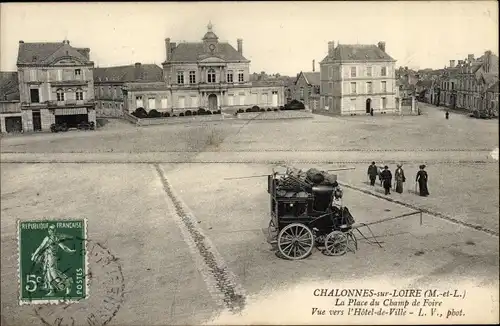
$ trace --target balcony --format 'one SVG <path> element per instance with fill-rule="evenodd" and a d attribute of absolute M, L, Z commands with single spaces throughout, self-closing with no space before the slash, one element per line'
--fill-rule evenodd
<path fill-rule="evenodd" d="M 94 106 L 96 101 L 92 100 L 81 100 L 67 99 L 69 100 L 59 101 L 55 100 L 47 101 L 47 107 L 51 108 L 64 107 L 88 106 Z"/>
<path fill-rule="evenodd" d="M 87 80 L 83 80 L 75 79 L 74 80 L 70 80 L 54 81 L 48 81 L 52 84 L 51 85 L 55 87 L 60 86 L 82 86 L 89 85 L 87 84 L 91 81 Z"/>

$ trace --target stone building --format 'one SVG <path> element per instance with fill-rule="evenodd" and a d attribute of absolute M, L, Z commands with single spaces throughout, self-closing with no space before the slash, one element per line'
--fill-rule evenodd
<path fill-rule="evenodd" d="M 122 117 L 127 107 L 127 111 L 131 108 L 141 107 L 148 111 L 155 109 L 159 111 L 167 111 L 167 103 L 168 91 L 164 85 L 162 68 L 154 64 L 147 64 L 135 63 L 135 65 L 120 66 L 94 69 L 94 81 L 96 101 L 96 108 L 97 116 L 102 117 Z M 134 94 L 133 98 L 127 94 Z"/>
<path fill-rule="evenodd" d="M 0 72 L 0 129 L 2 133 L 19 132 L 23 132 L 22 123 L 22 117 L 19 93 L 18 74 L 17 72 Z"/>
<path fill-rule="evenodd" d="M 148 112 L 153 109 L 174 114 L 203 108 L 213 112 L 218 110 L 233 112 L 241 108 L 245 109 L 256 105 L 262 108 L 275 108 L 285 105 L 284 86 L 282 81 L 250 81 L 250 61 L 243 56 L 243 40 L 237 39 L 237 49 L 227 42 L 220 42 L 210 23 L 201 42 L 186 42 L 177 44 L 169 38 L 165 39 L 166 60 L 162 64 L 162 69 L 155 65 L 137 63 L 133 66 L 101 68 L 96 69 L 96 88 L 100 114 L 119 116 L 118 109 L 123 106 L 123 112 L 133 113 L 137 108 L 143 108 Z"/>
<path fill-rule="evenodd" d="M 321 82 L 320 93 L 320 110 L 336 115 L 368 114 L 372 108 L 375 113 L 395 113 L 398 109 L 396 103 L 396 95 L 395 60 L 386 53 L 386 42 L 380 42 L 376 45 L 349 45 L 339 44 L 335 47 L 334 41 L 328 43 L 328 54 L 320 63 L 320 78 Z"/>
<path fill-rule="evenodd" d="M 69 127 L 76 127 L 81 121 L 96 122 L 94 97 L 93 74 L 94 63 L 89 58 L 90 48 L 78 48 L 71 46 L 68 40 L 58 43 L 27 43 L 20 41 L 17 61 L 18 79 L 22 115 L 23 131 L 48 131 L 52 123 L 67 123 Z"/>
<path fill-rule="evenodd" d="M 292 100 L 297 100 L 305 104 L 306 109 L 310 110 L 315 111 L 319 109 L 320 95 L 320 72 L 300 72 L 294 84 L 292 95 Z"/>

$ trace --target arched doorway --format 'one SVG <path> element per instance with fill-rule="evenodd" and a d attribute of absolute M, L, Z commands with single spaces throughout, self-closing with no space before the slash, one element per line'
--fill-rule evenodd
<path fill-rule="evenodd" d="M 217 95 L 213 94 L 210 94 L 208 97 L 208 106 L 209 110 L 213 111 L 217 111 L 218 110 Z"/>
<path fill-rule="evenodd" d="M 370 113 L 371 111 L 371 100 L 370 98 L 366 100 L 366 113 Z"/>

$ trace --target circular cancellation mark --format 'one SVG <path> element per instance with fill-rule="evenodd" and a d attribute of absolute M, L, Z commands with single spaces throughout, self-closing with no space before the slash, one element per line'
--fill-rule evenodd
<path fill-rule="evenodd" d="M 91 326 L 104 325 L 108 324 L 117 314 L 123 302 L 125 284 L 121 265 L 118 260 L 109 250 L 99 243 L 90 240 L 80 239 L 86 242 L 87 256 L 87 264 L 88 268 L 86 276 L 86 280 L 89 292 L 86 298 L 79 301 L 61 300 L 59 304 L 37 304 L 34 308 L 36 314 L 44 324 L 52 326 L 58 326 L 87 325 Z M 74 271 L 69 273 L 70 278 L 75 279 Z M 83 250 L 78 253 L 83 255 Z M 32 264 L 34 270 L 36 264 Z"/>

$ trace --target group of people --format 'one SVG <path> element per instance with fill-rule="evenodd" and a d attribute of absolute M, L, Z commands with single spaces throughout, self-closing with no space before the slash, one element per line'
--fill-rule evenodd
<path fill-rule="evenodd" d="M 386 196 L 391 193 L 393 175 L 386 164 L 383 168 L 379 167 L 373 162 L 368 168 L 368 177 L 370 181 L 370 185 L 374 187 L 377 177 L 378 177 L 380 181 L 381 185 L 384 188 Z M 428 196 L 429 192 L 427 187 L 428 175 L 425 169 L 426 165 L 420 165 L 416 177 L 416 182 L 419 186 L 419 192 L 420 196 Z M 397 164 L 397 167 L 394 173 L 395 185 L 395 191 L 399 193 L 403 193 L 403 185 L 406 181 L 406 177 L 402 168 L 402 164 Z"/>

